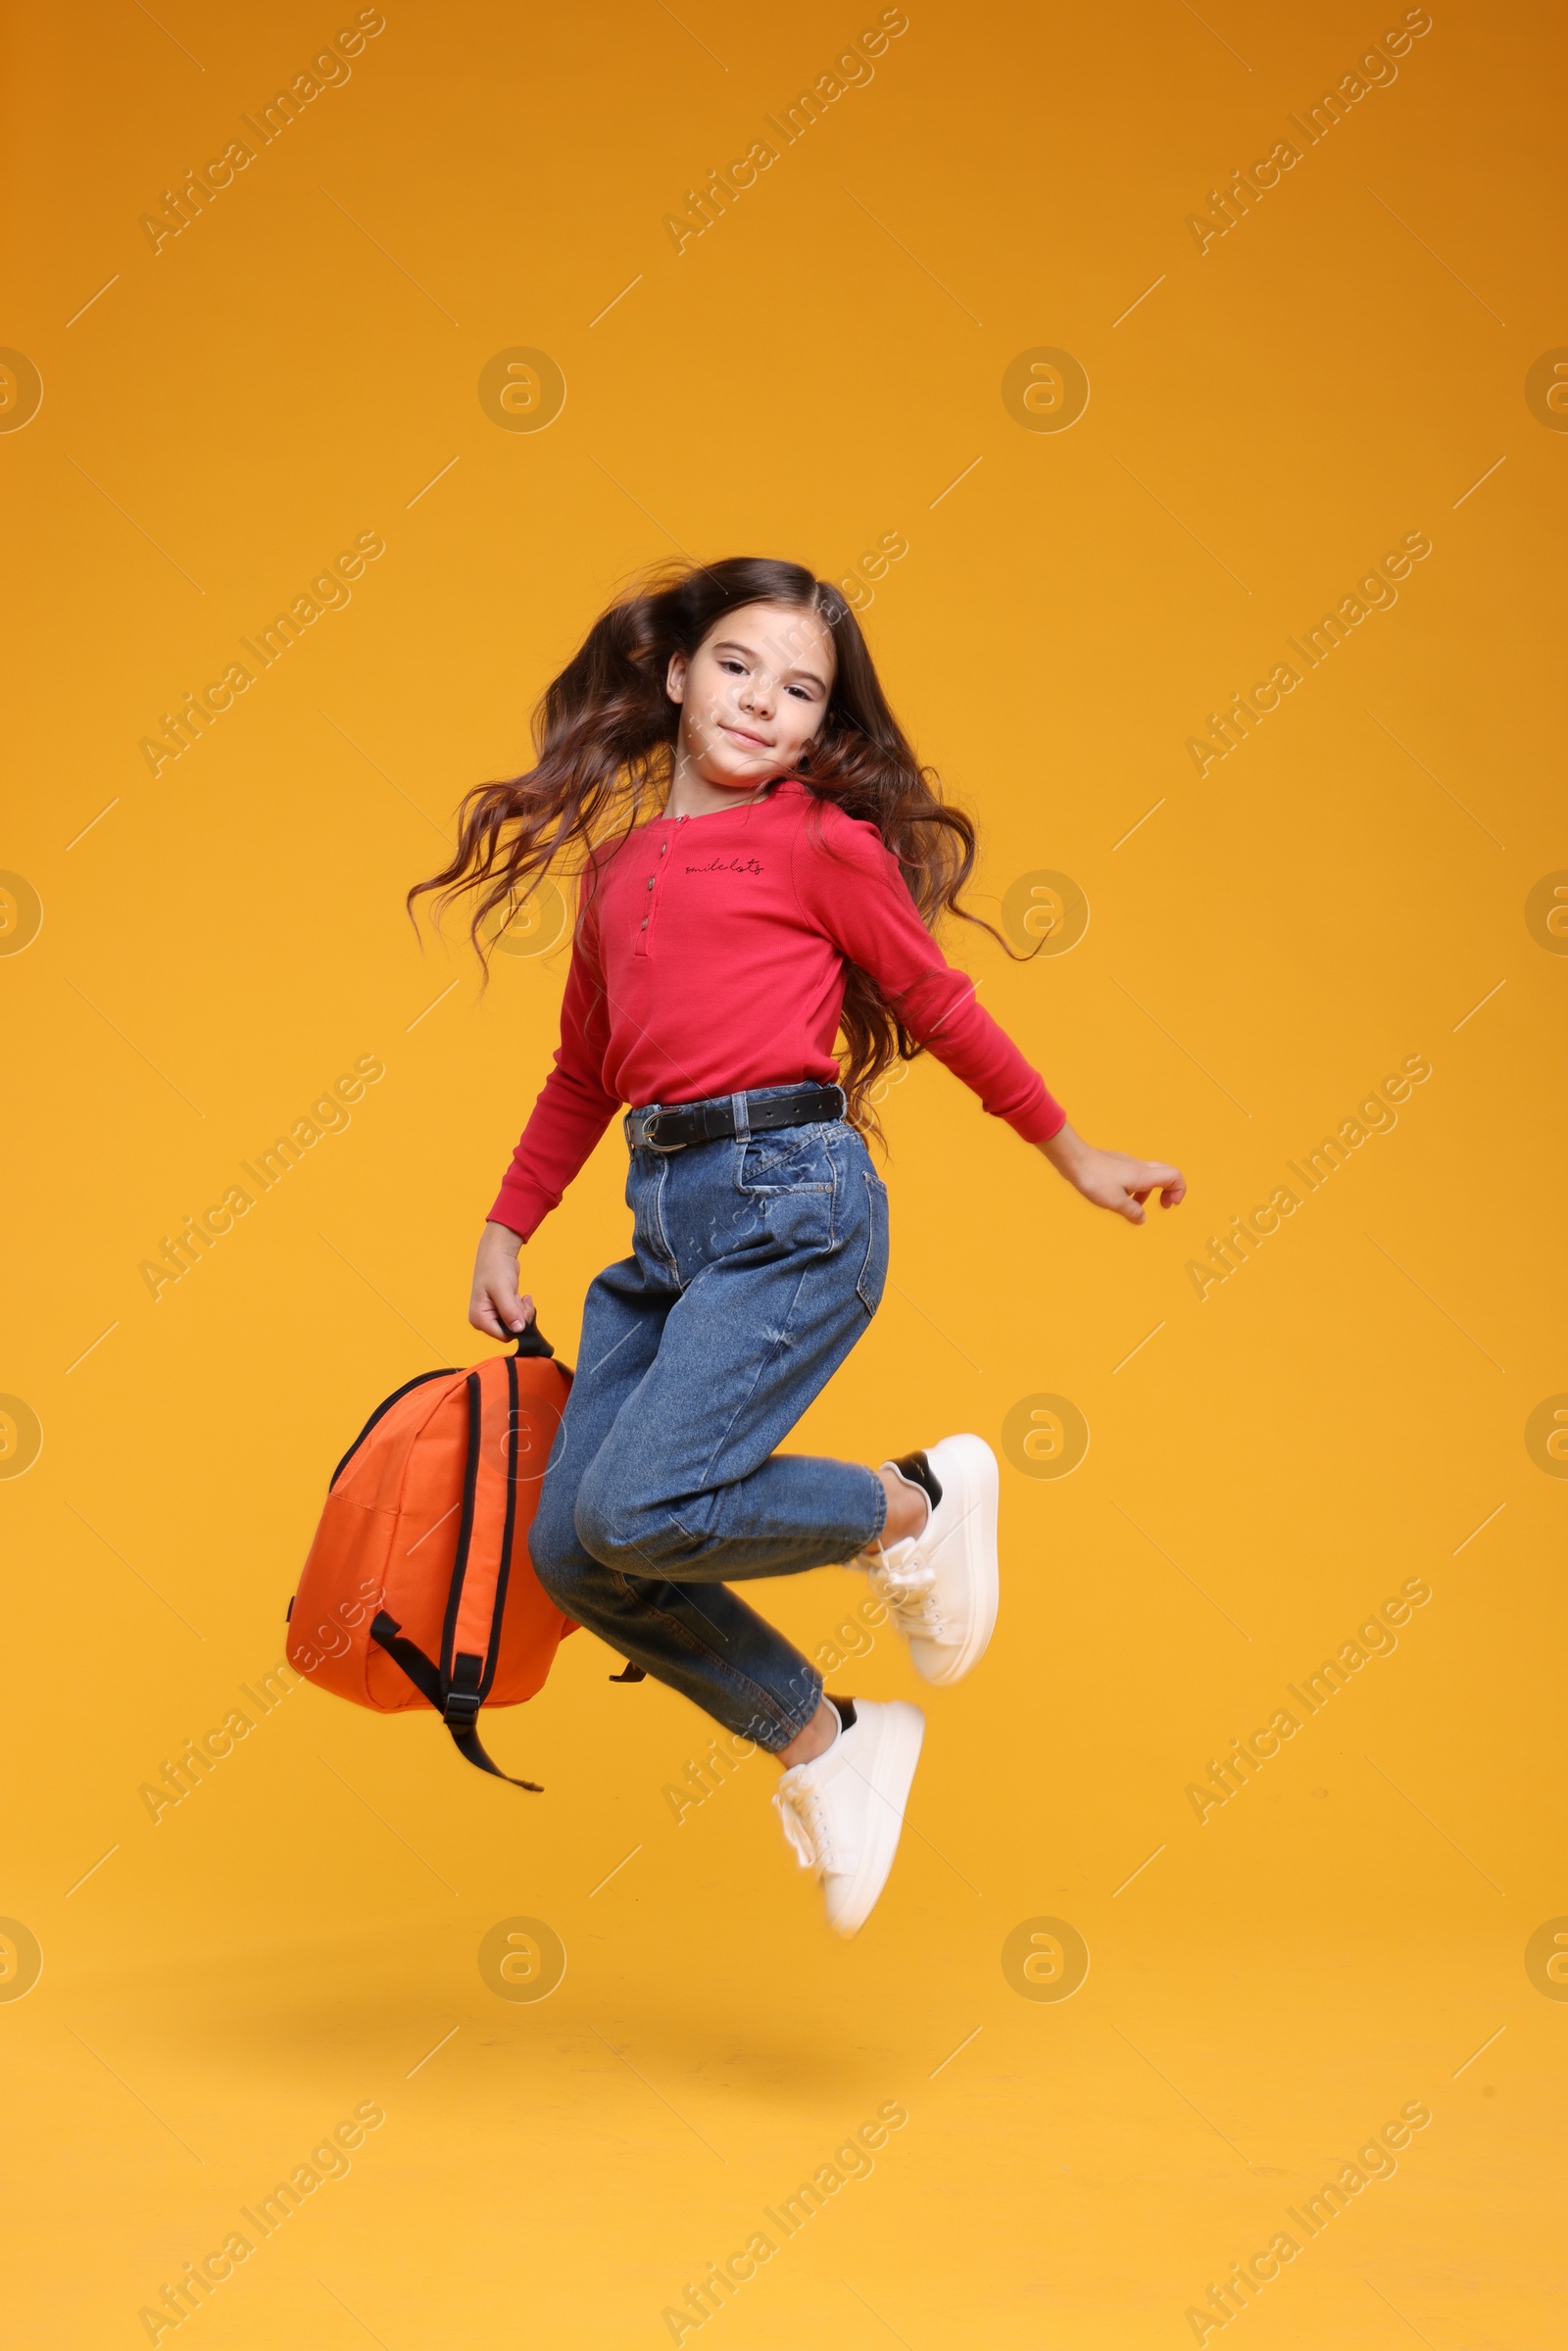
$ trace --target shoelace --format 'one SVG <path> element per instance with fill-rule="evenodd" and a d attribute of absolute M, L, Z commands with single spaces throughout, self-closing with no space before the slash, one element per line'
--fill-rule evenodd
<path fill-rule="evenodd" d="M 946 1621 L 935 1598 L 936 1570 L 932 1565 L 900 1567 L 884 1561 L 870 1571 L 869 1585 L 890 1609 L 902 1631 L 940 1641 L 946 1636 Z"/>
<path fill-rule="evenodd" d="M 772 1799 L 780 1815 L 784 1833 L 802 1867 L 816 1869 L 819 1874 L 835 1873 L 840 1869 L 819 1789 L 808 1782 L 779 1787 Z"/>

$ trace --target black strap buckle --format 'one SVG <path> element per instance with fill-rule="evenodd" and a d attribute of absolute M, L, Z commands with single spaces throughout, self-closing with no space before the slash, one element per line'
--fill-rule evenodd
<path fill-rule="evenodd" d="M 442 1720 L 456 1734 L 471 1732 L 475 1727 L 481 1703 L 480 1683 L 482 1679 L 483 1661 L 478 1655 L 460 1651 L 453 1659 L 452 1669 L 442 1706 Z"/>

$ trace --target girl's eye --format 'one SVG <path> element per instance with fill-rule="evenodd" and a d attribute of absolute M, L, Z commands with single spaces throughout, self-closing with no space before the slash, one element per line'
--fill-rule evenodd
<path fill-rule="evenodd" d="M 732 659 L 721 658 L 720 666 L 726 670 L 735 673 L 744 673 L 744 664 Z"/>
<path fill-rule="evenodd" d="M 808 701 L 811 699 L 811 689 L 798 686 L 790 689 L 791 693 Z"/>

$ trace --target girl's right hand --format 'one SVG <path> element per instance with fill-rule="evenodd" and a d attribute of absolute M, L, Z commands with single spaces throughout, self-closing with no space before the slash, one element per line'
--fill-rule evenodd
<path fill-rule="evenodd" d="M 518 1295 L 517 1262 L 521 1246 L 520 1236 L 505 1225 L 489 1221 L 484 1228 L 476 1255 L 468 1315 L 469 1325 L 489 1336 L 514 1339 L 533 1318 L 535 1304 L 531 1297 Z"/>

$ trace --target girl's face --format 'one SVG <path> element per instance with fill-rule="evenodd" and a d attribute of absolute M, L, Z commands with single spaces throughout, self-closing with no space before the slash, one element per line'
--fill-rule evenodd
<path fill-rule="evenodd" d="M 760 601 L 735 609 L 716 623 L 692 657 L 676 654 L 669 662 L 665 691 L 681 707 L 676 757 L 684 770 L 722 790 L 749 793 L 775 777 L 792 771 L 814 743 L 825 716 L 837 659 L 830 630 L 814 611 Z"/>

